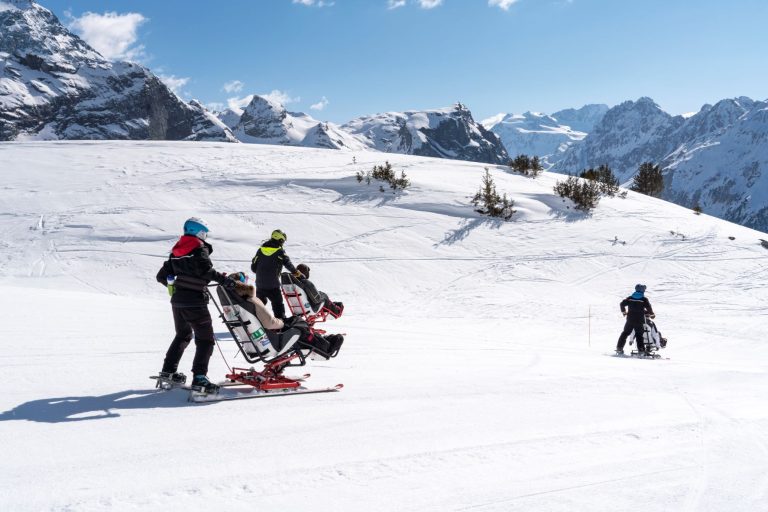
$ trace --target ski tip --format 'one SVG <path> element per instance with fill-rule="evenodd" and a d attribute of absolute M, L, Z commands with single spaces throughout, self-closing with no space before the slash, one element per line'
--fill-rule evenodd
<path fill-rule="evenodd" d="M 344 386 L 341 382 L 333 387 L 334 390 L 341 390 Z"/>

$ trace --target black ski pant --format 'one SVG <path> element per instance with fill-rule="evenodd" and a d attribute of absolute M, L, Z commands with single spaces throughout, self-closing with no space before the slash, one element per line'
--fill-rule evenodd
<path fill-rule="evenodd" d="M 194 334 L 196 349 L 192 367 L 192 375 L 207 375 L 209 360 L 214 350 L 214 336 L 211 316 L 206 306 L 199 307 L 172 307 L 176 335 L 167 351 L 163 365 L 163 372 L 176 372 L 180 361 Z"/>
<path fill-rule="evenodd" d="M 623 331 L 618 339 L 617 350 L 623 350 L 627 339 L 630 333 L 634 331 L 638 350 L 642 353 L 645 349 L 643 338 L 644 332 L 644 323 L 639 323 L 628 320 L 626 321 Z"/>
<path fill-rule="evenodd" d="M 285 311 L 282 294 L 280 288 L 268 289 L 257 288 L 256 292 L 256 296 L 266 305 L 269 300 L 275 317 L 281 319 L 285 319 Z"/>

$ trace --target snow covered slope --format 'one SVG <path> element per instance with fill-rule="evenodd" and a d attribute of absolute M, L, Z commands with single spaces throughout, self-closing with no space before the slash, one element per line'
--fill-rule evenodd
<path fill-rule="evenodd" d="M 666 175 L 663 198 L 688 207 L 700 205 L 705 212 L 761 230 L 768 230 L 768 143 L 768 103 L 742 97 L 720 101 L 714 105 L 706 105 L 693 116 L 670 116 L 649 98 L 642 98 L 635 102 L 629 101 L 611 109 L 582 143 L 570 147 L 552 170 L 572 173 L 602 164 L 609 164 L 621 181 L 630 180 L 641 163 L 650 161 L 661 165 Z"/>
<path fill-rule="evenodd" d="M 229 129 L 197 102 L 186 103 L 180 99 L 156 76 L 142 66 L 126 62 L 110 62 L 78 37 L 67 30 L 51 12 L 30 0 L 2 0 L 0 10 L 0 140 L 33 139 L 151 139 L 235 141 Z"/>
<path fill-rule="evenodd" d="M 608 109 L 607 105 L 586 105 L 579 109 L 566 109 L 551 115 L 532 112 L 521 114 L 500 114 L 482 122 L 484 127 L 498 135 L 501 139 L 508 153 L 513 156 L 524 154 L 531 156 L 538 156 L 548 163 L 553 163 L 562 157 L 563 152 L 572 145 L 582 140 L 602 118 Z"/>
<path fill-rule="evenodd" d="M 408 154 L 498 164 L 506 164 L 509 157 L 500 139 L 474 120 L 468 108 L 460 103 L 450 108 L 420 111 L 390 112 L 355 119 L 343 125 L 342 129 L 364 139 L 371 148 L 384 152 Z"/>
<path fill-rule="evenodd" d="M 484 172 L 482 164 L 366 151 L 350 152 L 248 144 L 149 142 L 0 143 L 0 349 L 5 387 L 0 397 L 0 437 L 5 440 L 0 465 L 0 510 L 155 510 L 436 511 L 747 511 L 762 510 L 768 498 L 768 366 L 764 328 L 768 319 L 768 253 L 757 241 L 767 235 L 638 194 L 603 200 L 590 217 L 574 211 L 550 192 L 559 175 L 545 173 L 534 181 L 490 166 L 498 188 L 516 201 L 515 220 L 506 224 L 479 217 L 468 204 Z M 313 385 L 345 383 L 340 393 L 190 406 L 181 392 L 157 393 L 147 377 L 158 370 L 173 331 L 167 294 L 153 277 L 189 215 L 202 215 L 212 225 L 213 261 L 223 271 L 246 269 L 259 242 L 278 226 L 289 234 L 287 250 L 294 261 L 311 264 L 315 284 L 346 305 L 344 317 L 328 324 L 328 331 L 348 334 L 339 358 L 309 365 Z M 666 361 L 607 358 L 624 323 L 617 306 L 637 282 L 646 282 L 661 331 L 669 340 Z M 414 183 L 401 196 L 356 182 L 354 174 L 387 158 Z M 229 339 L 219 342 L 228 364 L 241 364 Z M 228 368 L 217 350 L 209 375 L 221 378 Z M 192 348 L 181 363 L 188 372 Z"/>

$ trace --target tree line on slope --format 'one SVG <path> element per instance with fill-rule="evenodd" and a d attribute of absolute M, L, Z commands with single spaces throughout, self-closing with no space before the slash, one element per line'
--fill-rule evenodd
<path fill-rule="evenodd" d="M 569 199 L 574 203 L 576 208 L 588 212 L 595 208 L 603 196 L 626 198 L 626 191 L 620 192 L 618 180 L 609 166 L 603 163 L 596 168 L 583 169 L 578 176 L 571 175 L 562 181 L 557 181 L 553 189 L 558 196 Z M 509 221 L 515 212 L 513 199 L 508 198 L 507 193 L 499 194 L 489 168 L 485 166 L 480 187 L 471 200 L 476 212 L 494 218 Z M 664 179 L 659 165 L 655 165 L 651 162 L 645 162 L 640 165 L 631 185 L 630 190 L 654 197 L 659 197 L 663 189 Z M 368 172 L 356 171 L 356 178 L 359 183 L 365 181 L 368 186 L 375 180 L 388 184 L 393 193 L 408 188 L 411 183 L 403 170 L 398 178 L 390 163 L 386 161 L 383 165 L 376 165 Z M 544 170 L 538 157 L 521 154 L 509 161 L 508 166 L 512 171 L 535 178 Z M 701 214 L 701 207 L 697 204 L 693 209 L 694 213 Z M 379 192 L 385 192 L 384 184 L 379 184 Z"/>

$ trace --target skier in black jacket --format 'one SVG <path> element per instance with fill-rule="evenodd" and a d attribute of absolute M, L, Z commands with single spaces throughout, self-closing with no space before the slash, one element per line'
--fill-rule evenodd
<path fill-rule="evenodd" d="M 192 386 L 209 392 L 216 392 L 218 387 L 207 379 L 208 364 L 214 348 L 214 336 L 211 317 L 208 308 L 208 299 L 207 286 L 210 281 L 214 281 L 227 287 L 234 288 L 234 281 L 215 270 L 209 256 L 213 249 L 206 240 L 209 230 L 205 222 L 200 219 L 192 217 L 185 222 L 183 235 L 174 246 L 168 260 L 164 262 L 156 277 L 157 281 L 167 287 L 171 296 L 171 302 L 176 335 L 167 351 L 160 376 L 163 379 L 179 383 L 185 382 L 185 377 L 177 372 L 179 361 L 194 335 L 196 349 L 192 367 L 193 377 Z"/>
<path fill-rule="evenodd" d="M 252 261 L 251 270 L 256 274 L 256 296 L 265 304 L 270 301 L 275 318 L 285 319 L 285 312 L 281 291 L 280 274 L 283 266 L 299 278 L 302 274 L 296 269 L 283 248 L 287 235 L 282 231 L 278 229 L 272 232 L 270 239 L 266 240 L 258 250 Z"/>
<path fill-rule="evenodd" d="M 656 318 L 649 300 L 644 295 L 647 286 L 638 283 L 635 287 L 635 292 L 620 303 L 620 308 L 623 315 L 627 317 L 624 329 L 619 337 L 616 349 L 616 353 L 620 355 L 624 354 L 623 349 L 629 334 L 634 330 L 639 356 L 645 355 L 645 348 L 643 339 L 645 316 L 647 314 L 652 318 Z"/>

